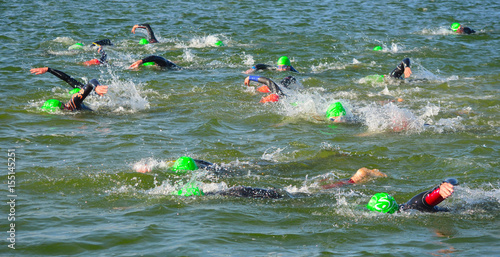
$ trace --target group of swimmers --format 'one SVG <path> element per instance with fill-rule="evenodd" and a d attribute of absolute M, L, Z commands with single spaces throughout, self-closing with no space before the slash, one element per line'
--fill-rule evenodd
<path fill-rule="evenodd" d="M 398 205 L 395 199 L 390 195 L 386 193 L 377 193 L 371 198 L 366 207 L 370 210 L 390 214 L 407 210 L 416 210 L 424 212 L 435 212 L 448 211 L 448 209 L 436 206 L 454 193 L 454 186 L 458 185 L 458 181 L 452 177 L 443 181 L 438 185 L 429 190 L 424 191 L 414 196 L 410 200 L 403 204 Z M 245 186 L 237 186 L 214 192 L 210 192 L 206 193 L 201 189 L 196 181 L 190 181 L 173 193 L 174 195 L 187 196 L 217 195 L 243 197 L 262 198 L 276 199 L 283 198 L 286 194 L 279 190 L 256 188 Z M 189 172 L 201 169 L 212 172 L 216 175 L 220 175 L 232 172 L 218 165 L 202 160 L 194 159 L 187 156 L 181 156 L 168 168 L 174 173 L 178 175 L 184 175 Z M 377 169 L 369 169 L 363 166 L 353 175 L 348 179 L 336 181 L 332 181 L 327 179 L 322 180 L 320 184 L 323 189 L 339 188 L 340 187 L 355 184 L 360 184 L 375 178 L 388 176 Z M 137 172 L 144 173 L 152 172 L 152 167 L 146 164 L 141 164 L 134 167 Z"/>
<path fill-rule="evenodd" d="M 366 207 L 370 210 L 386 213 L 392 213 L 412 209 L 429 212 L 441 211 L 445 210 L 436 206 L 453 194 L 454 188 L 459 182 L 455 179 L 447 179 L 437 186 L 429 190 L 416 195 L 405 204 L 398 205 L 392 196 L 385 193 L 374 194 Z M 88 95 L 92 93 L 102 96 L 108 92 L 108 86 L 100 84 L 97 79 L 92 79 L 86 84 L 81 83 L 64 72 L 47 67 L 30 69 L 32 74 L 39 75 L 48 72 L 53 74 L 74 88 L 70 91 L 71 97 L 67 104 L 55 99 L 47 100 L 40 109 L 51 111 L 62 109 L 71 111 L 78 110 L 91 110 L 82 103 Z M 298 81 L 292 76 L 286 76 L 279 84 L 266 77 L 254 75 L 250 75 L 244 79 L 244 85 L 249 86 L 251 81 L 263 84 L 257 90 L 263 93 L 270 93 L 261 99 L 262 103 L 279 101 L 279 99 L 286 96 L 280 85 L 286 88 Z M 282 198 L 283 194 L 274 189 L 266 189 L 238 186 L 221 191 L 207 194 L 230 195 L 235 196 L 265 198 Z M 361 183 L 371 178 L 388 176 L 376 169 L 369 169 L 362 167 L 350 179 L 331 183 L 323 183 L 322 188 L 327 189 L 352 184 Z M 177 173 L 184 173 L 202 168 L 208 170 L 215 170 L 216 164 L 183 156 L 177 160 L 170 169 Z M 183 68 L 160 56 L 152 55 L 137 61 L 130 65 L 128 69 L 136 69 L 142 66 L 154 65 L 162 68 L 178 70 Z M 288 56 L 283 56 L 278 59 L 276 66 L 264 64 L 256 64 L 244 73 L 251 74 L 260 70 L 270 70 L 299 72 L 292 66 Z M 400 63 L 387 77 L 391 79 L 409 78 L 412 73 L 410 59 L 405 57 Z M 87 66 L 107 64 L 107 55 L 102 46 L 113 45 L 109 39 L 105 39 L 93 42 L 92 46 L 97 46 L 97 52 L 102 56 L 98 59 L 93 59 L 83 63 Z M 340 102 L 333 102 L 326 112 L 326 118 L 336 122 L 343 122 L 346 111 Z M 138 24 L 133 26 L 132 31 L 135 35 L 136 29 L 145 29 L 148 37 L 140 40 L 140 44 L 153 44 L 158 42 L 149 24 Z M 194 183 L 188 183 L 174 194 L 188 196 L 206 194 Z M 475 31 L 458 23 L 452 23 L 451 28 L 454 32 L 468 34 L 475 33 Z M 140 166 L 135 171 L 144 173 L 152 171 L 149 166 Z"/>

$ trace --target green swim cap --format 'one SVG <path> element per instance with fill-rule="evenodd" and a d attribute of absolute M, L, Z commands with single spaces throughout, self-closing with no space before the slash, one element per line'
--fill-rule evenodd
<path fill-rule="evenodd" d="M 376 46 L 372 49 L 375 51 L 381 51 L 383 48 L 380 46 Z"/>
<path fill-rule="evenodd" d="M 144 66 L 153 66 L 157 63 L 153 62 L 147 62 L 142 64 Z"/>
<path fill-rule="evenodd" d="M 176 172 L 177 173 L 184 173 L 187 171 L 197 170 L 198 168 L 195 162 L 191 157 L 183 156 L 176 160 L 172 168 L 172 170 Z"/>
<path fill-rule="evenodd" d="M 399 207 L 397 203 L 393 197 L 386 193 L 377 193 L 372 197 L 366 207 L 370 210 L 385 213 L 389 213 L 391 214 L 397 211 Z"/>
<path fill-rule="evenodd" d="M 282 56 L 278 59 L 277 63 L 278 67 L 280 65 L 285 65 L 290 66 L 291 64 L 289 58 L 286 56 Z"/>
<path fill-rule="evenodd" d="M 384 75 L 369 75 L 364 78 L 366 82 L 373 83 L 379 83 L 384 82 Z"/>
<path fill-rule="evenodd" d="M 451 28 L 453 31 L 457 31 L 461 25 L 458 23 L 453 23 L 451 24 Z"/>
<path fill-rule="evenodd" d="M 326 117 L 329 118 L 342 116 L 346 115 L 346 112 L 344 108 L 340 102 L 334 102 L 336 103 L 332 103 L 328 108 L 326 112 Z"/>
<path fill-rule="evenodd" d="M 83 44 L 81 43 L 76 43 L 69 47 L 70 50 L 78 50 L 83 49 Z"/>
<path fill-rule="evenodd" d="M 176 192 L 177 195 L 184 196 L 197 196 L 204 195 L 203 191 L 198 187 L 193 184 L 195 183 L 189 183 L 184 186 L 183 187 L 183 188 Z"/>
<path fill-rule="evenodd" d="M 46 101 L 41 108 L 42 110 L 51 112 L 55 112 L 56 110 L 60 110 L 63 106 L 61 102 L 59 100 L 55 99 L 50 99 Z"/>
<path fill-rule="evenodd" d="M 140 38 L 139 44 L 144 45 L 149 44 L 149 41 L 147 39 L 143 38 L 141 40 Z"/>
<path fill-rule="evenodd" d="M 77 93 L 82 89 L 78 88 L 75 88 L 73 89 L 68 92 L 71 96 L 76 93 Z"/>
<path fill-rule="evenodd" d="M 216 42 L 215 41 L 215 46 L 224 46 L 224 43 L 220 40 Z"/>

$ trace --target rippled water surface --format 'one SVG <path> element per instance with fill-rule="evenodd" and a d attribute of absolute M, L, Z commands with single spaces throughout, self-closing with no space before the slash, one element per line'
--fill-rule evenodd
<path fill-rule="evenodd" d="M 2 256 L 78 255 L 87 256 L 270 256 L 386 255 L 402 256 L 495 256 L 500 249 L 499 94 L 500 82 L 500 4 L 490 1 L 259 1 L 96 1 L 0 1 L 3 30 L 0 36 L 1 145 L 5 160 L 2 174 Z M 400 203 L 452 176 L 460 181 L 454 195 L 441 204 L 452 211 L 432 214 L 414 212 L 391 214 L 371 213 L 364 207 L 373 193 L 386 191 Z M 30 68 L 46 66 L 60 70 L 85 83 L 94 77 L 110 88 L 104 97 L 90 96 L 84 102 L 96 111 L 45 113 L 40 108 L 46 99 L 69 100 L 69 86 L 51 74 L 31 75 Z M 299 83 L 285 92 L 289 96 L 277 103 L 258 103 L 264 95 L 243 84 L 246 69 L 257 63 L 274 64 L 281 55 L 287 55 L 299 73 L 268 71 L 256 73 L 278 82 L 284 77 L 293 74 Z M 278 189 L 283 199 L 254 199 L 212 195 L 189 197 L 171 195 L 183 184 L 193 180 L 206 192 L 215 192 L 239 185 Z M 231 171 L 223 176 L 203 169 L 177 176 L 169 170 L 173 160 L 184 155 L 213 162 Z M 324 191 L 321 186 L 323 179 L 347 179 L 360 167 L 378 168 L 388 177 Z M 405 57 L 411 58 L 413 75 L 403 83 L 371 81 L 370 75 L 387 74 Z M 128 65 L 151 54 L 163 56 L 184 68 L 176 72 L 149 67 L 129 71 Z M 109 62 L 107 66 L 84 67 L 83 62 L 100 56 L 90 44 L 106 37 L 115 45 L 105 47 Z M 334 124 L 323 118 L 329 105 L 340 100 L 346 108 L 349 124 Z M 131 33 L 133 24 L 150 23 L 160 43 L 140 46 L 141 30 Z M 459 22 L 477 31 L 474 35 L 456 35 L 448 29 L 452 22 Z M 8 177 L 8 153 L 15 153 L 15 178 Z M 136 173 L 135 168 L 147 165 L 152 173 Z M 69 49 L 76 41 L 85 44 L 82 50 Z M 15 223 L 15 246 L 8 230 Z M 15 197 L 15 209 L 8 203 Z M 213 45 L 221 39 L 225 46 Z M 383 51 L 371 50 L 379 44 Z"/>

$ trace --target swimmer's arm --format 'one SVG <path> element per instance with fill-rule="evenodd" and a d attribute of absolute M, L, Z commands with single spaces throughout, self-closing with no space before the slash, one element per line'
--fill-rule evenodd
<path fill-rule="evenodd" d="M 410 67 L 410 59 L 408 58 L 404 58 L 401 63 L 391 72 L 390 77 L 396 78 L 400 78 L 404 73 L 406 79 L 408 77 L 412 74 Z"/>
<path fill-rule="evenodd" d="M 148 39 L 149 43 L 158 43 L 158 42 L 149 24 L 136 24 L 138 25 L 134 25 L 131 32 L 135 34 L 135 30 L 138 28 L 146 29 L 146 30 L 148 34 Z"/>
<path fill-rule="evenodd" d="M 245 79 L 245 85 L 249 86 L 250 85 L 250 81 L 253 81 L 267 85 L 272 94 L 273 93 L 283 96 L 284 94 L 277 84 L 275 82 L 268 78 L 260 76 L 250 76 Z"/>
<path fill-rule="evenodd" d="M 49 68 L 50 67 L 43 67 L 41 68 L 35 68 L 30 70 L 32 74 L 39 75 L 48 72 L 52 73 L 54 75 L 64 81 L 70 85 L 74 88 L 83 88 L 84 86 L 85 85 L 76 80 L 71 77 L 65 73 L 61 71 Z"/>
<path fill-rule="evenodd" d="M 298 71 L 292 66 L 290 66 L 290 71 L 297 72 L 298 74 Z"/>
<path fill-rule="evenodd" d="M 103 64 L 107 62 L 107 55 L 104 50 L 102 46 L 100 44 L 99 47 L 97 51 L 101 54 L 101 58 L 99 60 L 101 64 Z"/>

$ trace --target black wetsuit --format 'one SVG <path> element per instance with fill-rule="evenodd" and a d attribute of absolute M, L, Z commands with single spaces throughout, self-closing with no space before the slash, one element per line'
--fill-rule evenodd
<path fill-rule="evenodd" d="M 70 85 L 74 88 L 78 88 L 83 89 L 87 86 L 86 85 L 80 82 L 63 72 L 49 67 L 48 69 L 48 73 L 49 72 Z M 98 80 L 93 79 L 94 81 L 94 82 Z M 100 84 L 95 85 L 96 86 Z"/>
<path fill-rule="evenodd" d="M 98 84 L 97 80 L 93 79 L 82 89 L 77 93 L 73 94 L 70 100 L 65 104 L 64 105 L 64 109 L 72 111 L 77 110 L 90 110 L 91 112 L 91 109 L 87 107 L 83 104 L 84 99 L 91 93 L 94 88 L 94 86 Z"/>
<path fill-rule="evenodd" d="M 463 33 L 468 34 L 472 34 L 476 32 L 472 29 L 468 27 L 463 27 Z"/>
<path fill-rule="evenodd" d="M 241 197 L 262 198 L 268 198 L 275 199 L 282 198 L 282 196 L 274 189 L 267 189 L 255 188 L 243 186 L 235 186 L 237 187 L 233 187 L 226 190 L 213 193 L 209 193 L 206 195 L 215 195 L 232 196 Z"/>
<path fill-rule="evenodd" d="M 406 67 L 410 67 L 410 59 L 408 58 L 404 58 L 399 65 L 390 73 L 390 77 L 400 79 L 403 74 Z"/>
<path fill-rule="evenodd" d="M 263 198 L 274 198 L 272 199 L 283 198 L 275 189 L 266 189 L 256 188 L 241 186 L 236 186 L 223 191 L 213 192 L 206 193 L 209 195 L 218 195 L 231 196 L 242 197 Z M 203 160 L 193 159 L 197 165 L 197 167 L 203 169 L 215 172 L 219 175 L 222 173 L 229 173 L 230 171 L 215 164 Z"/>
<path fill-rule="evenodd" d="M 257 71 L 260 70 L 276 70 L 277 68 L 276 66 L 264 64 L 257 64 L 253 66 L 252 69 Z M 297 72 L 299 72 L 292 66 L 290 66 L 290 71 Z"/>
<path fill-rule="evenodd" d="M 439 194 L 439 190 L 440 186 L 433 187 L 433 189 L 426 191 L 420 193 L 415 196 L 406 203 L 399 206 L 399 210 L 402 211 L 411 209 L 415 209 L 424 212 L 434 212 L 449 211 L 448 209 L 444 208 L 437 207 L 437 204 L 444 200 Z M 458 185 L 458 181 L 455 179 L 448 179 L 444 181 L 453 185 Z"/>
<path fill-rule="evenodd" d="M 152 62 L 153 62 L 160 67 L 169 69 L 176 70 L 183 69 L 179 66 L 178 66 L 172 62 L 162 57 L 153 55 L 151 56 L 149 56 L 143 59 L 142 60 L 143 63 Z"/>
<path fill-rule="evenodd" d="M 268 78 L 259 76 L 249 76 L 249 80 L 261 83 L 267 85 L 271 93 L 278 94 L 279 96 L 283 96 L 285 95 L 281 89 L 275 82 Z M 290 80 L 292 79 L 287 79 Z"/>
<path fill-rule="evenodd" d="M 149 43 L 158 43 L 158 41 L 155 36 L 154 33 L 149 24 L 139 24 L 137 25 L 145 27 L 146 30 L 148 35 L 148 39 Z"/>

